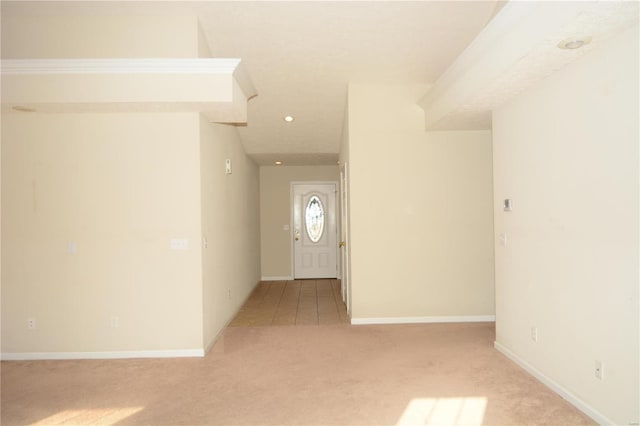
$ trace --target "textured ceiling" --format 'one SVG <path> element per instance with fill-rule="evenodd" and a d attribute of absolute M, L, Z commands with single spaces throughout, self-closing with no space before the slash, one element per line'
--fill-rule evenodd
<path fill-rule="evenodd" d="M 260 163 L 270 162 L 276 154 L 287 154 L 287 162 L 304 163 L 325 160 L 335 164 L 340 146 L 348 82 L 397 83 L 432 83 L 471 41 L 490 19 L 496 8 L 496 2 L 259 2 L 255 3 L 220 3 L 208 6 L 200 12 L 201 24 L 208 39 L 213 56 L 242 58 L 259 95 L 249 103 L 248 126 L 238 129 L 246 149 Z M 282 119 L 287 114 L 294 115 L 295 121 L 288 125 Z"/>
<path fill-rule="evenodd" d="M 510 23 L 521 28 L 528 24 L 537 31 L 529 46 L 524 47 L 523 36 L 530 36 L 532 31 L 519 32 L 507 27 L 509 37 L 503 34 L 500 40 L 486 40 L 480 35 L 464 54 L 460 56 L 435 85 L 434 91 L 440 89 L 439 85 L 452 70 L 461 69 L 462 78 L 472 76 L 478 67 L 487 67 L 478 60 L 469 59 L 474 50 L 482 50 L 483 58 L 496 64 L 508 56 L 509 45 L 517 43 L 520 47 L 511 63 L 489 77 L 489 73 L 474 85 L 466 85 L 464 96 L 451 103 L 451 110 L 442 119 L 428 126 L 428 130 L 469 129 L 491 129 L 491 111 L 563 67 L 602 45 L 609 39 L 634 25 L 638 25 L 640 5 L 638 1 L 591 1 L 567 3 L 561 5 L 550 2 L 531 3 L 523 2 L 513 2 L 506 7 L 503 14 L 490 23 L 487 29 L 492 29 L 496 21 L 509 19 Z M 559 42 L 578 36 L 590 36 L 591 42 L 579 49 L 571 50 L 558 48 Z M 452 85 L 445 85 L 441 92 L 455 90 Z M 518 20 L 512 18 L 519 13 L 524 17 Z M 479 48 L 481 42 L 488 42 L 484 46 Z"/>
<path fill-rule="evenodd" d="M 238 130 L 246 150 L 260 164 L 271 164 L 279 156 L 287 164 L 335 164 L 341 141 L 348 82 L 387 83 L 433 83 L 483 28 L 504 2 L 492 1 L 374 1 L 301 1 L 157 2 L 94 2 L 90 1 L 21 3 L 11 8 L 21 13 L 114 15 L 119 14 L 194 14 L 198 16 L 214 57 L 237 57 L 241 59 L 259 94 L 249 102 L 247 126 L 239 126 Z M 295 121 L 289 125 L 283 121 L 283 115 L 294 115 Z"/>

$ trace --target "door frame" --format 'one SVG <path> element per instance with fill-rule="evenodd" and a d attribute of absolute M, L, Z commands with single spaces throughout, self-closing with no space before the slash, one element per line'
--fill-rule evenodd
<path fill-rule="evenodd" d="M 289 206 L 290 222 L 289 227 L 290 231 L 289 235 L 290 247 L 290 259 L 291 265 L 290 272 L 292 279 L 295 279 L 295 256 L 294 233 L 294 185 L 312 185 L 333 184 L 335 189 L 335 203 L 334 207 L 336 211 L 334 212 L 336 220 L 336 244 L 339 240 L 339 231 L 341 224 L 340 214 L 339 185 L 339 181 L 290 181 L 290 206 Z M 336 254 L 336 276 L 339 276 L 342 266 L 338 248 L 335 246 Z"/>
<path fill-rule="evenodd" d="M 350 252 L 349 229 L 349 181 L 348 166 L 345 161 L 340 167 L 339 205 L 340 217 L 339 216 L 340 226 L 340 241 L 344 243 L 340 250 L 339 258 L 340 262 L 341 289 L 343 301 L 347 309 L 347 315 L 351 318 L 351 296 L 349 262 Z"/>

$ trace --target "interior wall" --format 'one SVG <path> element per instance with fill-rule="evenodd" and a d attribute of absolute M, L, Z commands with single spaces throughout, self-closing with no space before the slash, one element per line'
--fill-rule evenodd
<path fill-rule="evenodd" d="M 198 57 L 203 58 L 211 58 L 212 56 L 210 48 L 205 34 L 199 20 L 198 22 L 197 28 L 198 38 Z"/>
<path fill-rule="evenodd" d="M 342 283 L 343 296 L 347 309 L 347 313 L 351 316 L 351 302 L 352 296 L 350 282 L 351 278 L 350 241 L 350 195 L 351 191 L 350 184 L 350 173 L 349 142 L 350 138 L 349 133 L 349 116 L 348 99 L 347 102 L 343 123 L 339 156 L 340 171 L 344 174 L 343 179 L 340 183 L 340 202 L 345 208 L 344 216 L 340 216 L 341 237 L 341 241 L 345 242 L 345 246 L 341 250 Z"/>
<path fill-rule="evenodd" d="M 243 153 L 234 128 L 206 123 L 198 114 L 3 114 L 3 166 L 2 241 L 13 248 L 2 253 L 2 344 L 4 357 L 38 356 L 37 352 L 75 357 L 95 352 L 104 356 L 135 356 L 143 351 L 150 356 L 202 354 L 259 280 L 258 169 Z M 2 58 L 187 57 L 208 56 L 209 49 L 195 16 L 17 16 L 10 5 L 2 5 Z M 186 240 L 186 249 L 170 250 L 170 239 Z M 233 159 L 234 174 L 224 175 L 224 157 Z M 37 329 L 26 332 L 27 317 L 37 319 Z"/>
<path fill-rule="evenodd" d="M 34 15 L 24 16 L 14 14 L 11 5 L 3 1 L 2 10 L 2 57 L 16 59 L 55 58 L 195 58 L 200 56 L 207 57 L 208 46 L 200 40 L 198 20 L 195 16 L 59 16 Z"/>
<path fill-rule="evenodd" d="M 180 350 L 202 350 L 202 305 L 200 255 L 200 192 L 198 114 L 49 114 L 23 113 L 2 115 L 2 354 L 33 353 Z M 170 250 L 170 239 L 187 239 L 188 250 Z M 26 321 L 35 318 L 36 328 L 29 331 Z"/>
<path fill-rule="evenodd" d="M 202 253 L 204 317 L 204 347 L 208 347 L 241 306 L 260 279 L 259 180 L 258 166 L 247 157 L 241 144 L 235 127 L 221 124 L 212 124 L 201 117 L 200 128 L 201 147 L 202 217 L 202 228 L 203 248 Z M 232 174 L 225 174 L 225 159 L 230 159 L 232 163 Z"/>
<path fill-rule="evenodd" d="M 290 194 L 291 182 L 298 181 L 339 181 L 339 166 L 260 166 L 260 192 L 261 274 L 263 280 L 278 279 L 292 279 L 291 250 L 291 230 L 287 227 L 291 227 L 290 202 Z"/>
<path fill-rule="evenodd" d="M 510 353 L 565 389 L 594 410 L 600 421 L 610 424 L 635 424 L 639 418 L 639 277 L 639 139 L 638 26 L 601 46 L 554 74 L 494 112 L 495 233 L 507 235 L 507 246 L 496 245 L 497 346 Z M 596 359 L 604 363 L 604 379 L 599 381 L 595 376 Z M 507 213 L 500 209 L 504 198 L 513 199 L 513 212 Z M 537 343 L 531 337 L 531 327 L 537 327 Z"/>
<path fill-rule="evenodd" d="M 350 205 L 350 231 L 352 322 L 373 322 L 447 319 L 452 320 L 492 320 L 494 313 L 491 132 L 486 131 L 424 132 L 424 113 L 416 103 L 428 87 L 417 85 L 376 86 L 351 84 L 349 88 L 349 118 L 348 141 Z"/>

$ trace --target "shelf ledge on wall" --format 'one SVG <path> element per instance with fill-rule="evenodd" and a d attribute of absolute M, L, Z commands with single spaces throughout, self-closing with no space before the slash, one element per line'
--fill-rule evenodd
<path fill-rule="evenodd" d="M 256 95 L 256 91 L 239 58 L 130 58 L 109 59 L 8 59 L 2 61 L 2 81 L 3 85 L 2 108 L 3 113 L 34 112 L 51 113 L 157 112 L 201 112 L 211 121 L 227 123 L 247 123 L 247 102 Z"/>

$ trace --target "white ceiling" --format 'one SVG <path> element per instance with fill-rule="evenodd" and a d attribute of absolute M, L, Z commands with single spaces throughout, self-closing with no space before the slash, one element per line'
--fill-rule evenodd
<path fill-rule="evenodd" d="M 426 128 L 430 130 L 455 130 L 491 128 L 491 112 L 509 100 L 548 76 L 593 50 L 607 45 L 609 39 L 639 23 L 639 1 L 570 1 L 548 2 L 512 1 L 503 7 L 499 13 L 440 77 L 418 103 L 424 108 Z M 557 48 L 561 41 L 577 38 L 589 38 L 590 42 L 575 50 Z"/>
<path fill-rule="evenodd" d="M 340 146 L 348 82 L 433 83 L 488 22 L 496 9 L 496 1 L 466 2 L 295 2 L 219 3 L 206 5 L 199 13 L 213 56 L 241 57 L 259 95 L 249 103 L 248 125 L 238 129 L 247 151 L 258 163 L 269 164 L 278 156 L 289 164 L 312 163 L 335 164 Z M 294 115 L 295 121 L 289 125 L 282 120 L 285 115 Z"/>
<path fill-rule="evenodd" d="M 259 95 L 249 102 L 248 124 L 237 127 L 247 153 L 261 164 L 272 164 L 276 158 L 288 164 L 335 164 L 341 141 L 348 82 L 389 83 L 419 83 L 432 84 L 485 26 L 504 3 L 496 0 L 481 1 L 289 1 L 167 2 L 163 1 L 113 2 L 74 1 L 66 2 L 21 2 L 12 4 L 12 12 L 47 14 L 197 14 L 214 57 L 236 57 L 241 59 Z M 289 125 L 282 120 L 285 115 L 294 115 L 295 121 Z"/>
<path fill-rule="evenodd" d="M 147 1 L 123 2 L 99 1 L 36 2 L 1 2 L 2 13 L 80 15 L 194 15 L 198 17 L 213 56 L 240 58 L 258 93 L 248 104 L 247 125 L 237 125 L 246 152 L 258 163 L 267 165 L 279 160 L 291 165 L 336 164 L 340 147 L 348 82 L 401 84 L 418 83 L 431 88 L 420 103 L 425 110 L 427 126 L 432 129 L 490 128 L 490 111 L 515 94 L 581 56 L 624 29 L 638 23 L 639 1 L 536 2 L 487 0 L 469 1 L 206 1 L 197 2 Z M 556 47 L 559 40 L 574 35 L 593 35 L 592 44 L 576 51 L 562 51 Z M 295 116 L 294 122 L 289 124 L 282 119 L 286 115 Z"/>

